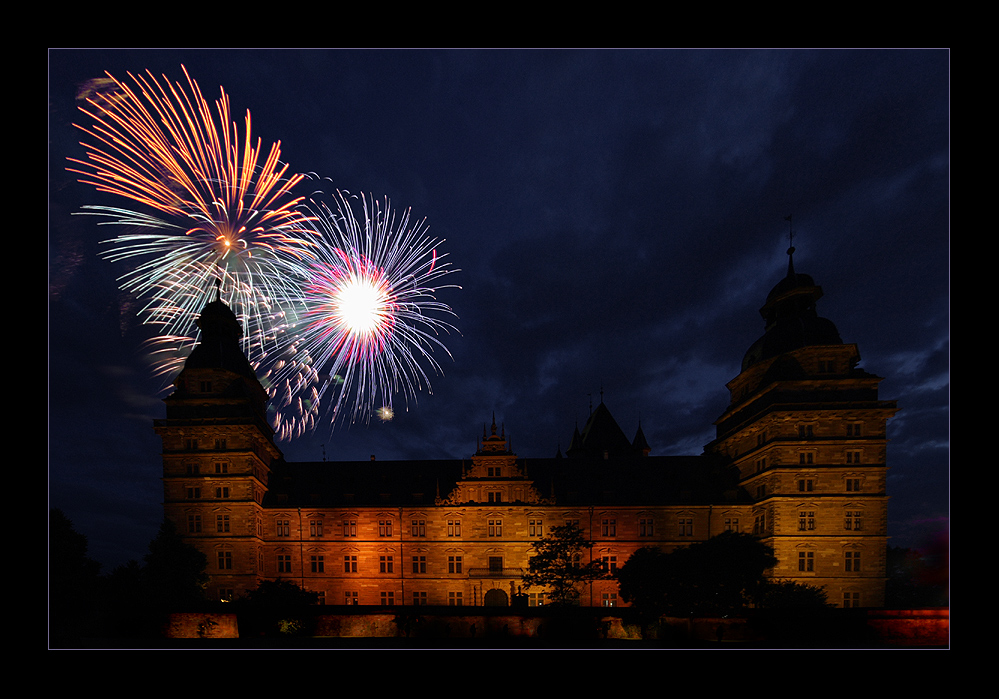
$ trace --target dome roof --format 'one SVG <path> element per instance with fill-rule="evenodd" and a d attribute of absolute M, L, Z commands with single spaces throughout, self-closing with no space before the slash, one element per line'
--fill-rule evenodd
<path fill-rule="evenodd" d="M 793 247 L 788 250 L 789 262 L 787 275 L 775 285 L 768 295 L 765 304 L 759 311 L 765 322 L 765 332 L 746 352 L 742 365 L 743 370 L 757 363 L 806 346 L 844 344 L 837 329 L 830 320 L 818 316 L 815 308 L 817 300 L 824 294 L 809 275 L 795 273 L 793 266 Z"/>

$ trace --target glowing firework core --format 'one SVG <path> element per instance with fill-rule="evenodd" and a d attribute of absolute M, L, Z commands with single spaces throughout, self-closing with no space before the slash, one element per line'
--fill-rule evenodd
<path fill-rule="evenodd" d="M 387 330 L 385 323 L 392 307 L 392 301 L 384 282 L 378 277 L 353 275 L 348 278 L 336 289 L 334 303 L 334 313 L 350 333 L 364 336 L 381 335 Z"/>

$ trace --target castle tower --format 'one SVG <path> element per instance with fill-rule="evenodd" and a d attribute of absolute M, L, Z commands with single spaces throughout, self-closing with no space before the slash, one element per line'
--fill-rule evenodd
<path fill-rule="evenodd" d="M 787 275 L 773 288 L 760 311 L 765 321 L 765 332 L 746 352 L 740 374 L 727 384 L 731 394 L 730 405 L 716 423 L 717 436 L 705 451 L 721 455 L 739 468 L 741 489 L 752 499 L 753 530 L 773 546 L 778 562 L 771 576 L 825 588 L 829 601 L 839 606 L 882 606 L 884 599 L 887 537 L 886 452 L 886 421 L 897 412 L 896 401 L 878 400 L 879 377 L 857 367 L 861 357 L 856 345 L 843 342 L 833 322 L 818 316 L 815 306 L 823 291 L 808 275 L 795 273 L 791 246 Z"/>
<path fill-rule="evenodd" d="M 172 520 L 186 542 L 201 550 L 209 560 L 207 570 L 211 577 L 210 596 L 224 599 L 256 588 L 263 566 L 262 506 L 272 462 L 282 457 L 266 419 L 266 394 L 239 345 L 242 332 L 234 313 L 217 297 L 205 306 L 197 323 L 201 332 L 200 339 L 174 383 L 174 390 L 166 399 L 166 419 L 155 421 L 154 428 L 161 438 L 163 447 L 165 515 Z"/>

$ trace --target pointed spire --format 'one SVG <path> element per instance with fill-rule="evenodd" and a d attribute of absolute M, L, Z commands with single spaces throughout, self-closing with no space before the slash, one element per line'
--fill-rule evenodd
<path fill-rule="evenodd" d="M 793 232 L 792 215 L 789 215 L 784 219 L 789 222 L 789 247 L 787 251 L 789 257 L 787 277 L 793 277 L 795 273 L 793 265 L 793 254 L 795 251 L 793 244 L 793 238 L 794 234 Z"/>

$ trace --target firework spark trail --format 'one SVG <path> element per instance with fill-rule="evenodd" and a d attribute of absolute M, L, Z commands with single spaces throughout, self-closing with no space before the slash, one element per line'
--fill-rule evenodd
<path fill-rule="evenodd" d="M 297 296 L 297 287 L 290 282 L 290 270 L 311 255 L 313 231 L 292 190 L 305 176 L 288 174 L 288 166 L 280 163 L 280 142 L 274 143 L 261 163 L 261 139 L 252 144 L 250 111 L 246 111 L 244 137 L 232 117 L 228 95 L 221 89 L 214 111 L 184 67 L 187 89 L 163 76 L 163 85 L 148 71 L 127 83 L 110 76 L 97 82 L 103 88 L 88 96 L 79 110 L 91 120 L 90 126 L 74 125 L 91 138 L 82 141 L 87 159 L 70 159 L 69 171 L 81 176 L 79 181 L 138 205 L 140 210 L 106 206 L 88 206 L 83 213 L 104 217 L 106 223 L 138 230 L 110 240 L 104 257 L 115 262 L 131 261 L 136 264 L 120 278 L 121 288 L 146 301 L 140 314 L 146 322 L 160 326 L 161 371 L 177 362 L 166 350 L 171 344 L 181 356 L 195 341 L 194 321 L 216 277 L 223 279 L 227 301 L 245 326 L 244 347 L 252 361 L 260 362 L 279 331 L 274 328 Z"/>
<path fill-rule="evenodd" d="M 319 400 L 330 398 L 331 423 L 369 421 L 374 414 L 390 419 L 394 395 L 401 393 L 408 403 L 421 389 L 432 390 L 424 363 L 436 373 L 442 372 L 432 353 L 437 348 L 451 356 L 439 337 L 455 328 L 437 316 L 454 315 L 449 306 L 437 300 L 436 292 L 451 285 L 438 285 L 442 278 L 456 271 L 435 251 L 441 241 L 426 236 L 425 219 L 411 225 L 409 209 L 397 216 L 387 199 L 383 202 L 335 190 L 330 204 L 323 196 L 314 197 L 307 208 L 323 241 L 315 257 L 302 262 L 304 305 L 297 315 L 298 321 L 284 336 L 287 362 L 267 374 L 275 398 L 301 411 L 294 421 L 278 426 L 279 434 L 295 436 L 319 419 Z"/>

